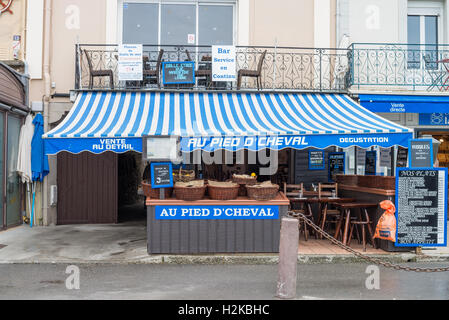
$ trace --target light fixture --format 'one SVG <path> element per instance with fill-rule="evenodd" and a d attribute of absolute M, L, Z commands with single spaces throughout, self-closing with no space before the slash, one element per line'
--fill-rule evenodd
<path fill-rule="evenodd" d="M 444 142 L 444 139 L 442 138 L 439 139 L 440 142 Z"/>

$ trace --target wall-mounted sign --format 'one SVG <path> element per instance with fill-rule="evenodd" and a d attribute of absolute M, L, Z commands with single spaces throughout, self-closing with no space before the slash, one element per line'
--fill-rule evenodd
<path fill-rule="evenodd" d="M 391 167 L 391 152 L 390 148 L 380 148 L 379 152 L 380 156 L 379 155 L 380 160 L 379 161 L 379 165 L 382 167 Z"/>
<path fill-rule="evenodd" d="M 122 44 L 118 46 L 118 75 L 119 81 L 142 81 L 143 77 L 142 71 L 143 69 L 142 44 Z"/>
<path fill-rule="evenodd" d="M 231 219 L 240 220 L 247 219 L 245 220 L 256 219 L 279 219 L 279 206 L 216 206 L 212 205 L 200 206 L 155 206 L 155 219 L 160 220 L 196 220 L 215 219 L 213 220 L 222 219 L 227 220 Z"/>
<path fill-rule="evenodd" d="M 325 169 L 324 150 L 309 150 L 309 170 L 320 170 Z"/>
<path fill-rule="evenodd" d="M 376 160 L 377 156 L 376 151 L 366 151 L 365 164 L 365 175 L 376 175 Z"/>
<path fill-rule="evenodd" d="M 236 53 L 235 46 L 230 46 L 212 45 L 212 81 L 236 81 Z"/>
<path fill-rule="evenodd" d="M 448 126 L 449 124 L 449 113 L 420 113 L 419 116 L 419 125 L 442 126 Z"/>
<path fill-rule="evenodd" d="M 433 154 L 432 139 L 411 139 L 409 142 L 409 155 L 410 161 L 409 166 L 410 168 L 425 167 L 433 167 Z"/>
<path fill-rule="evenodd" d="M 164 85 L 171 84 L 195 84 L 195 63 L 192 61 L 183 61 L 181 62 L 162 62 L 162 81 Z"/>
<path fill-rule="evenodd" d="M 151 163 L 150 167 L 151 175 L 151 184 L 152 188 L 160 188 L 173 187 L 173 181 L 172 164 L 168 162 L 169 163 Z"/>
<path fill-rule="evenodd" d="M 396 218 L 397 222 L 396 241 L 395 245 L 402 247 L 429 246 L 447 246 L 447 192 L 448 188 L 447 181 L 448 172 L 447 168 L 397 168 L 396 177 Z"/>
<path fill-rule="evenodd" d="M 408 150 L 409 149 L 398 146 L 396 161 L 396 167 L 407 167 L 408 151 Z"/>
<path fill-rule="evenodd" d="M 328 178 L 330 182 L 334 181 L 334 177 L 338 174 L 344 174 L 345 172 L 345 153 L 343 152 L 336 152 L 334 153 L 329 153 L 328 158 L 329 174 Z"/>
<path fill-rule="evenodd" d="M 177 163 L 181 161 L 180 143 L 180 138 L 176 136 L 144 136 L 142 139 L 142 156 L 144 161 L 168 161 L 172 162 Z"/>

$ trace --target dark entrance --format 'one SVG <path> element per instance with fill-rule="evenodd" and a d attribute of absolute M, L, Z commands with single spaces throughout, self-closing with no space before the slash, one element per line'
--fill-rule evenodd
<path fill-rule="evenodd" d="M 83 152 L 79 154 L 73 154 L 66 152 L 59 152 L 57 158 L 57 178 L 58 190 L 57 213 L 57 224 L 77 224 L 100 223 L 117 223 L 118 219 L 118 201 L 117 197 L 118 171 L 118 154 L 111 152 L 107 152 L 97 155 L 87 152 Z"/>

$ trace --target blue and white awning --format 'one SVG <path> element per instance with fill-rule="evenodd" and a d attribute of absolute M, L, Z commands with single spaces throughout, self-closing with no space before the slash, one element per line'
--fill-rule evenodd
<path fill-rule="evenodd" d="M 131 150 L 142 152 L 142 137 L 146 135 L 172 135 L 181 137 L 181 147 L 184 152 L 199 149 L 210 151 L 221 149 L 236 150 L 243 148 L 254 150 L 266 148 L 279 149 L 289 147 L 300 149 L 309 147 L 324 148 L 331 146 L 347 147 L 356 145 L 365 148 L 377 145 L 387 147 L 395 145 L 408 146 L 408 140 L 412 138 L 412 130 L 387 120 L 363 108 L 346 95 L 334 94 L 260 93 L 209 93 L 187 92 L 80 92 L 70 112 L 58 126 L 44 135 L 47 154 L 54 154 L 60 151 L 68 151 L 74 153 L 85 151 L 100 153 L 105 151 L 124 152 Z"/>

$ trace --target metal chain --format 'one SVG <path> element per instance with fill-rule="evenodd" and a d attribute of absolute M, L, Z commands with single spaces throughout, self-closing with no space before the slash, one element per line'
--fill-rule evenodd
<path fill-rule="evenodd" d="M 397 270 L 409 271 L 418 272 L 445 272 L 449 271 L 449 267 L 439 268 L 415 268 L 403 266 L 384 261 L 377 258 L 368 256 L 361 253 L 344 244 L 330 235 L 315 224 L 303 214 L 299 212 L 295 212 L 289 211 L 288 214 L 290 216 L 302 220 L 317 232 L 341 248 L 365 260 L 367 260 L 375 264 L 381 265 L 387 268 L 391 268 Z"/>

